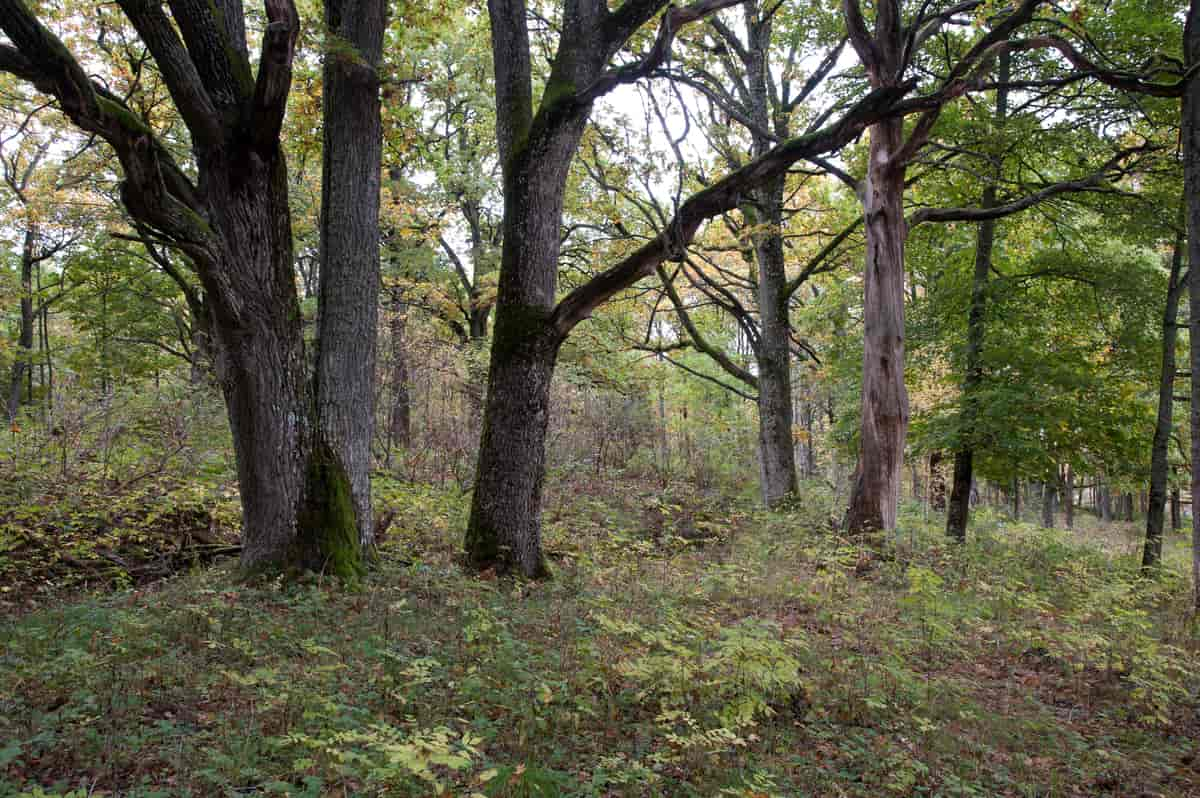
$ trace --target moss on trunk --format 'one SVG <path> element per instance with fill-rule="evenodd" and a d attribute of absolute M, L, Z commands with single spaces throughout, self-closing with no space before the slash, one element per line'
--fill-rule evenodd
<path fill-rule="evenodd" d="M 332 575 L 348 583 L 357 584 L 366 572 L 348 474 L 330 447 L 322 442 L 317 445 L 309 461 L 304 503 L 298 515 L 296 539 L 291 564 L 296 568 Z"/>

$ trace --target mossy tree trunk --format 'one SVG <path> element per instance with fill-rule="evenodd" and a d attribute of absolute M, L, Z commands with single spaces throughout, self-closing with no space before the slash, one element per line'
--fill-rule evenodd
<path fill-rule="evenodd" d="M 225 399 L 234 443 L 243 513 L 242 569 L 247 573 L 303 567 L 352 578 L 358 574 L 358 523 L 351 499 L 354 474 L 347 471 L 338 441 L 326 443 L 319 422 L 317 391 L 307 373 L 295 276 L 286 162 L 279 143 L 300 22 L 292 0 L 267 0 L 262 49 L 255 75 L 246 38 L 244 9 L 240 0 L 215 0 L 208 4 L 171 4 L 169 11 L 157 4 L 126 0 L 117 2 L 150 53 L 191 138 L 193 163 L 182 167 L 140 116 L 89 74 L 21 0 L 0 0 L 0 25 L 13 45 L 0 45 L 0 67 L 57 99 L 60 109 L 76 126 L 110 145 L 122 169 L 121 200 L 136 224 L 183 255 L 201 283 L 216 375 Z M 329 319 L 347 312 L 346 298 L 327 297 L 321 312 Z M 339 346 L 327 337 L 324 346 Z"/>
<path fill-rule="evenodd" d="M 323 163 L 318 337 L 316 364 L 317 423 L 321 437 L 348 476 L 359 539 L 365 548 L 374 545 L 370 482 L 376 394 L 376 350 L 380 277 L 379 218 L 382 161 L 382 138 L 379 73 L 385 25 L 385 0 L 325 0 L 324 15 L 328 37 L 323 69 Z"/>

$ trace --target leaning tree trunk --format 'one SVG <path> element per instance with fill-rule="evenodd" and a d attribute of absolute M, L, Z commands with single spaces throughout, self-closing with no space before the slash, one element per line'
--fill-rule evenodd
<path fill-rule="evenodd" d="M 862 382 L 860 455 L 854 478 L 846 528 L 853 533 L 894 529 L 900 493 L 902 462 L 909 415 L 908 397 L 904 381 L 904 251 L 906 225 L 903 213 L 904 167 L 894 161 L 903 142 L 903 122 L 891 119 L 871 126 L 868 172 L 863 201 L 867 243 L 864 288 L 864 353 Z"/>
<path fill-rule="evenodd" d="M 325 21 L 331 42 L 327 43 L 323 71 L 323 166 L 316 396 L 319 433 L 348 476 L 360 543 L 365 548 L 374 544 L 370 483 L 375 416 L 376 348 L 380 274 L 379 251 L 379 219 L 382 135 L 378 68 L 381 62 L 385 19 L 385 0 L 325 0 Z"/>
<path fill-rule="evenodd" d="M 1147 571 L 1157 566 L 1161 559 L 1164 518 L 1166 506 L 1169 474 L 1168 450 L 1173 424 L 1174 386 L 1176 374 L 1176 351 L 1178 306 L 1185 285 L 1181 278 L 1184 234 L 1181 230 L 1176 237 L 1172 256 L 1166 303 L 1163 314 L 1162 331 L 1161 363 L 1157 418 L 1152 442 L 1150 481 L 1145 542 L 1143 551 L 1142 568 Z"/>
<path fill-rule="evenodd" d="M 1189 80 L 1183 97 L 1181 129 L 1181 146 L 1183 153 L 1188 241 L 1188 259 L 1189 269 L 1200 266 L 1200 81 L 1193 75 Z M 1200 280 L 1189 278 L 1191 403 L 1190 408 L 1191 454 L 1191 491 L 1193 499 L 1192 525 L 1193 547 L 1193 583 L 1196 607 L 1200 610 L 1200 512 L 1197 512 L 1196 501 L 1200 494 L 1200 439 Z M 1200 0 L 1192 0 L 1187 16 L 1184 37 L 1185 66 L 1190 70 L 1200 64 Z"/>

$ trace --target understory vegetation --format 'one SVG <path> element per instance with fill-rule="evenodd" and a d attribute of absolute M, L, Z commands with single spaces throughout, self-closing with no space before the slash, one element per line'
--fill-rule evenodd
<path fill-rule="evenodd" d="M 768 513 L 738 494 L 620 477 L 599 484 L 557 478 L 546 518 L 546 545 L 556 578 L 541 584 L 466 575 L 455 562 L 468 502 L 459 489 L 378 479 L 377 502 L 395 517 L 366 584 L 354 593 L 322 579 L 248 584 L 235 580 L 230 562 L 145 586 L 96 594 L 14 615 L 0 631 L 0 795 L 334 795 L 636 796 L 645 795 L 1188 795 L 1200 788 L 1198 642 L 1180 538 L 1169 536 L 1165 572 L 1156 582 L 1141 579 L 1137 527 L 1083 520 L 1075 532 L 1043 529 L 984 512 L 965 547 L 950 543 L 920 504 L 905 504 L 896 536 L 853 543 L 829 531 L 834 496 L 809 482 L 798 510 Z"/>
<path fill-rule="evenodd" d="M 1200 0 L 345 0 L 0 2 L 0 798 L 407 798 L 908 798 L 1200 798 L 1200 34 Z"/>

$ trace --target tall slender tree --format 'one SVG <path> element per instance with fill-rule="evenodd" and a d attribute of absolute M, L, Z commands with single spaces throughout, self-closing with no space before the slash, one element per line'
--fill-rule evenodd
<path fill-rule="evenodd" d="M 327 39 L 323 70 L 323 167 L 321 217 L 321 253 L 316 388 L 318 422 L 321 436 L 334 456 L 319 451 L 310 469 L 331 469 L 335 479 L 339 462 L 348 476 L 361 544 L 373 544 L 370 480 L 375 413 L 376 348 L 380 278 L 380 204 L 382 145 L 380 74 L 386 16 L 385 0 L 325 0 L 324 17 Z"/>
<path fill-rule="evenodd" d="M 1172 249 L 1167 294 L 1162 316 L 1162 342 L 1158 405 L 1151 454 L 1151 464 L 1146 533 L 1142 562 L 1143 569 L 1152 569 L 1160 562 L 1162 554 L 1163 528 L 1167 497 L 1169 470 L 1168 450 L 1173 429 L 1173 407 L 1175 402 L 1176 352 L 1178 333 L 1177 319 L 1180 300 L 1190 278 L 1190 269 L 1185 272 L 1182 261 L 1185 244 L 1185 231 L 1178 229 Z"/>
<path fill-rule="evenodd" d="M 661 233 L 629 256 L 582 285 L 555 304 L 561 218 L 567 173 L 595 101 L 617 86 L 641 79 L 662 63 L 679 29 L 738 0 L 708 0 L 666 11 L 649 52 L 620 67 L 609 63 L 642 26 L 668 5 L 664 0 L 628 0 L 613 11 L 602 0 L 569 0 L 564 4 L 554 56 L 540 100 L 535 106 L 527 10 L 524 0 L 490 0 L 496 91 L 496 129 L 503 169 L 504 227 L 494 334 L 475 492 L 464 545 L 468 560 L 477 566 L 517 567 L 530 577 L 546 575 L 540 542 L 540 517 L 550 385 L 559 348 L 566 335 L 604 301 L 651 273 L 668 257 L 679 258 L 705 219 L 739 206 L 748 191 L 780 175 L 797 160 L 838 149 L 859 135 L 868 123 L 922 107 L 899 104 L 912 84 L 884 87 L 851 106 L 840 119 L 819 130 L 785 142 L 686 200 Z"/>

